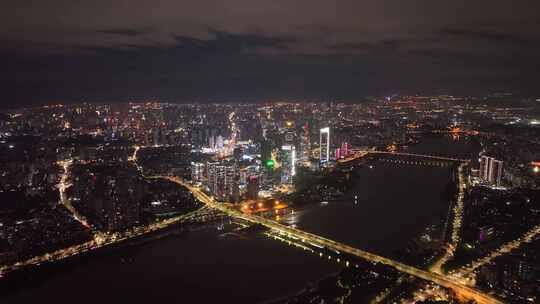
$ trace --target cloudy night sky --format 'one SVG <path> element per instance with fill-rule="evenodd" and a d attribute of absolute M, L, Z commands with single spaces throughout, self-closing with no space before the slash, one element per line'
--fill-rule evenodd
<path fill-rule="evenodd" d="M 111 101 L 141 100 L 151 98 L 167 101 L 252 101 L 282 98 L 306 98 L 356 100 L 365 96 L 394 93 L 482 93 L 505 90 L 531 95 L 540 93 L 540 1 L 479 0 L 475 1 L 391 0 L 324 1 L 320 0 L 274 1 L 240 0 L 216 1 L 131 0 L 127 1 L 105 0 L 82 1 L 70 0 L 33 1 L 29 0 L 5 0 L 0 3 L 0 56 L 2 88 L 2 107 L 13 107 L 52 102 Z"/>

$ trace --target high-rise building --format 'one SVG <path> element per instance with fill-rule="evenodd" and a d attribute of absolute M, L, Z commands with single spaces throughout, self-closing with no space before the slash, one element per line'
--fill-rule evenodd
<path fill-rule="evenodd" d="M 343 142 L 341 146 L 341 155 L 346 158 L 347 157 L 349 156 L 349 146 L 348 142 Z"/>
<path fill-rule="evenodd" d="M 299 158 L 303 160 L 301 161 L 306 161 L 309 159 L 310 155 L 311 146 L 310 145 L 310 133 L 309 126 L 308 122 L 306 122 L 303 127 L 303 131 L 301 136 L 300 147 L 300 156 Z"/>
<path fill-rule="evenodd" d="M 206 181 L 208 189 L 209 189 L 210 193 L 214 194 L 217 192 L 218 184 L 218 167 L 220 163 L 218 162 L 208 162 L 207 165 L 207 181 Z"/>
<path fill-rule="evenodd" d="M 258 194 L 260 181 L 259 182 L 260 177 L 255 175 L 249 177 L 247 183 L 247 191 L 246 195 L 247 199 L 256 199 L 258 198 Z"/>
<path fill-rule="evenodd" d="M 501 182 L 503 174 L 503 161 L 492 159 L 490 167 L 489 176 L 489 181 L 494 184 L 498 186 L 502 183 Z"/>
<path fill-rule="evenodd" d="M 204 164 L 202 163 L 196 162 L 192 162 L 191 165 L 191 179 L 193 183 L 198 183 L 203 181 L 204 175 Z"/>
<path fill-rule="evenodd" d="M 153 144 L 154 146 L 158 146 L 159 144 L 160 134 L 160 130 L 158 128 L 154 128 L 153 131 Z"/>
<path fill-rule="evenodd" d="M 222 135 L 218 135 L 218 137 L 217 137 L 215 145 L 216 145 L 216 149 L 222 149 L 224 145 L 224 140 Z"/>
<path fill-rule="evenodd" d="M 285 141 L 283 141 L 287 144 L 293 144 L 295 139 L 295 132 L 292 130 L 287 130 L 284 135 L 285 135 L 284 137 Z"/>
<path fill-rule="evenodd" d="M 489 167 L 489 157 L 485 156 L 481 156 L 479 160 L 480 167 L 479 170 L 479 178 L 483 180 L 487 179 L 488 175 Z"/>
<path fill-rule="evenodd" d="M 239 196 L 238 189 L 239 185 L 238 176 L 239 171 L 238 170 L 236 164 L 229 164 L 217 162 L 207 163 L 207 185 L 209 190 L 218 200 L 225 201 L 238 201 L 237 197 Z"/>
<path fill-rule="evenodd" d="M 272 146 L 270 141 L 268 140 L 262 140 L 260 144 L 261 156 L 262 160 L 265 162 L 271 159 L 272 150 Z"/>
<path fill-rule="evenodd" d="M 238 146 L 233 149 L 233 156 L 235 160 L 239 161 L 243 155 L 244 154 L 243 147 Z"/>
<path fill-rule="evenodd" d="M 294 145 L 283 145 L 281 151 L 281 158 L 282 162 L 281 169 L 281 182 L 283 183 L 292 184 L 293 180 L 293 177 L 296 173 L 296 150 Z"/>
<path fill-rule="evenodd" d="M 215 137 L 214 135 L 210 135 L 208 138 L 208 144 L 210 149 L 215 149 Z"/>
<path fill-rule="evenodd" d="M 260 166 L 258 165 L 250 165 L 240 170 L 240 184 L 245 185 L 248 183 L 250 177 L 253 176 L 258 176 L 260 173 Z"/>
<path fill-rule="evenodd" d="M 226 199 L 233 195 L 235 191 L 235 187 L 238 188 L 238 173 L 237 166 L 235 165 L 225 165 L 224 168 L 225 172 L 224 179 L 224 196 Z"/>
<path fill-rule="evenodd" d="M 320 149 L 320 164 L 324 164 L 328 163 L 330 155 L 330 127 L 320 128 L 320 141 L 319 145 Z"/>
<path fill-rule="evenodd" d="M 497 160 L 495 158 L 483 155 L 480 159 L 480 166 L 479 175 L 480 179 L 486 182 L 499 186 L 501 183 L 503 172 L 503 161 Z"/>

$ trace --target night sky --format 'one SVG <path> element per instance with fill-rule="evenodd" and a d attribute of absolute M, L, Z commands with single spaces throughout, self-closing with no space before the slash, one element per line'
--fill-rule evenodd
<path fill-rule="evenodd" d="M 141 100 L 151 98 L 167 101 L 250 101 L 284 98 L 307 98 L 356 100 L 365 96 L 398 93 L 442 93 L 463 94 L 508 91 L 532 95 L 540 93 L 540 1 L 502 0 L 439 1 L 435 0 L 286 0 L 259 1 L 255 0 L 198 1 L 144 0 L 94 0 L 90 1 L 68 0 L 33 1 L 29 0 L 1 0 L 0 5 L 0 67 L 2 107 L 15 107 L 52 102 L 111 101 Z"/>

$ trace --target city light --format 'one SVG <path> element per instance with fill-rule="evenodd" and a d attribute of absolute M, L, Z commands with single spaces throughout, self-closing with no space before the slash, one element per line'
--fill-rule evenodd
<path fill-rule="evenodd" d="M 293 146 L 292 155 L 292 162 L 291 167 L 292 165 L 291 171 L 291 175 L 294 176 L 296 175 L 296 151 Z"/>
<path fill-rule="evenodd" d="M 320 128 L 320 139 L 319 143 L 320 151 L 320 162 L 323 163 L 328 163 L 330 156 L 330 127 Z"/>
<path fill-rule="evenodd" d="M 531 162 L 533 172 L 536 174 L 540 172 L 540 162 L 536 161 L 532 161 L 534 162 Z"/>

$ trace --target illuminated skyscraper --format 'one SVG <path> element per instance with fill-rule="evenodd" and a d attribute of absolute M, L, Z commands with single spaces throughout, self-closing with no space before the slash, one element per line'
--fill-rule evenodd
<path fill-rule="evenodd" d="M 204 165 L 203 163 L 196 162 L 192 162 L 191 165 L 191 178 L 192 182 L 196 183 L 201 182 L 203 181 Z"/>
<path fill-rule="evenodd" d="M 330 127 L 320 128 L 320 164 L 324 164 L 328 163 L 330 155 Z"/>
<path fill-rule="evenodd" d="M 218 134 L 216 141 L 215 146 L 216 144 L 216 149 L 222 149 L 224 145 L 224 141 L 223 136 L 219 135 Z"/>
<path fill-rule="evenodd" d="M 225 169 L 223 191 L 223 199 L 232 202 L 237 202 L 239 194 L 238 193 L 238 167 L 235 165 L 226 165 L 224 169 Z"/>
<path fill-rule="evenodd" d="M 349 144 L 347 142 L 343 142 L 341 146 L 341 155 L 346 158 L 347 157 L 349 156 Z"/>
<path fill-rule="evenodd" d="M 153 130 L 153 142 L 154 146 L 158 146 L 159 145 L 160 131 L 159 129 L 155 128 Z"/>
<path fill-rule="evenodd" d="M 239 185 L 238 176 L 238 167 L 234 164 L 229 164 L 217 162 L 207 163 L 207 184 L 208 188 L 213 195 L 219 200 L 224 201 L 235 201 L 238 199 L 232 197 L 238 197 L 238 183 Z"/>
<path fill-rule="evenodd" d="M 299 158 L 303 161 L 307 161 L 309 159 L 310 155 L 310 149 L 311 151 L 310 143 L 309 128 L 309 124 L 306 122 L 303 127 L 303 131 L 301 136 L 300 147 L 300 154 Z"/>
<path fill-rule="evenodd" d="M 291 175 L 294 177 L 296 174 L 296 159 L 297 159 L 295 147 L 293 145 L 292 148 L 292 162 Z"/>
<path fill-rule="evenodd" d="M 295 132 L 293 130 L 289 130 L 285 132 L 285 141 L 283 141 L 287 144 L 291 144 L 294 143 L 295 136 Z"/>
<path fill-rule="evenodd" d="M 503 161 L 497 160 L 495 158 L 483 155 L 480 160 L 480 167 L 479 174 L 481 179 L 486 182 L 499 186 L 501 183 L 503 172 Z"/>
<path fill-rule="evenodd" d="M 296 148 L 292 145 L 283 145 L 281 151 L 282 166 L 281 171 L 281 182 L 283 183 L 292 184 L 293 180 L 293 176 L 295 175 L 296 171 Z"/>
<path fill-rule="evenodd" d="M 213 195 L 217 192 L 218 184 L 218 170 L 219 162 L 211 162 L 207 163 L 207 186 L 209 190 Z"/>

